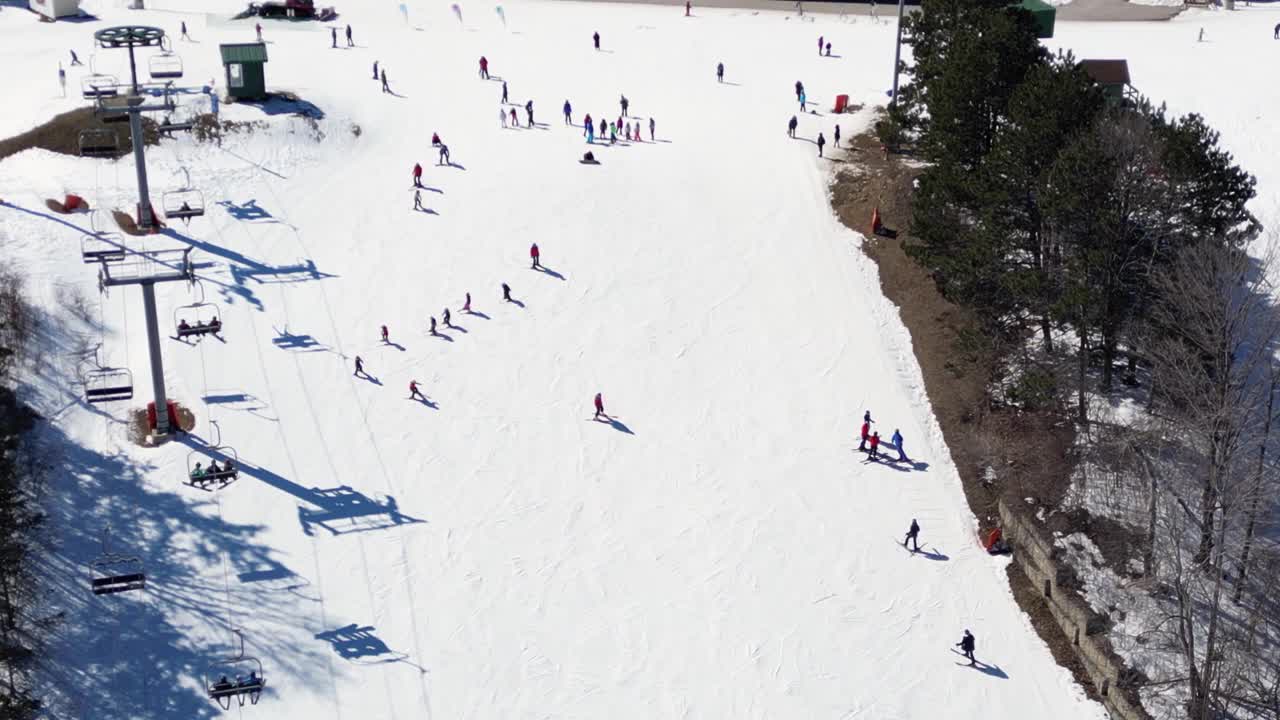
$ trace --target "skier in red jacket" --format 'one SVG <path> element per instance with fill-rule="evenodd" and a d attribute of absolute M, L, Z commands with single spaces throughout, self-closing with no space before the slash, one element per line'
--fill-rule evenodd
<path fill-rule="evenodd" d="M 482 56 L 479 61 L 480 73 L 480 77 L 484 79 L 489 79 L 488 65 L 488 61 L 486 57 Z"/>
<path fill-rule="evenodd" d="M 389 343 L 389 334 L 387 325 L 381 325 L 381 340 L 384 344 Z"/>
<path fill-rule="evenodd" d="M 416 380 L 411 380 L 409 383 L 410 399 L 418 398 L 426 402 L 426 397 L 420 391 Z"/>
<path fill-rule="evenodd" d="M 860 438 L 861 436 L 861 442 L 859 448 L 860 451 L 865 451 L 867 442 L 870 438 L 870 420 L 865 420 L 861 427 Z"/>
<path fill-rule="evenodd" d="M 878 459 L 878 448 L 880 441 L 880 437 L 878 432 L 874 432 L 870 438 L 869 459 Z"/>
<path fill-rule="evenodd" d="M 595 414 L 594 419 L 599 420 L 602 415 L 606 418 L 609 416 L 604 412 L 602 394 L 598 392 L 595 396 L 594 399 Z"/>
<path fill-rule="evenodd" d="M 421 178 L 423 170 L 420 163 L 415 163 L 413 170 L 413 179 L 415 187 L 422 187 Z"/>
<path fill-rule="evenodd" d="M 530 249 L 530 255 L 532 262 L 531 268 L 536 269 L 541 268 L 540 263 L 540 251 L 537 244 L 533 243 Z"/>

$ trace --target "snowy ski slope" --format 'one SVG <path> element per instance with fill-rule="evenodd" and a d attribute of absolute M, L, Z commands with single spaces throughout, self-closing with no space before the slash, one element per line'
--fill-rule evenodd
<path fill-rule="evenodd" d="M 132 166 L 28 151 L 0 163 L 0 250 L 52 314 L 41 337 L 45 360 L 29 389 L 63 455 L 53 481 L 58 530 L 51 569 L 67 619 L 55 638 L 50 680 L 56 717 L 204 717 L 220 712 L 199 689 L 205 666 L 231 648 L 233 624 L 267 670 L 262 704 L 233 712 L 294 718 L 877 718 L 1103 718 L 1032 631 L 1009 594 L 1002 564 L 980 552 L 952 462 L 931 415 L 906 332 L 879 291 L 874 268 L 827 207 L 828 165 L 809 142 L 784 136 L 800 79 L 817 114 L 801 116 L 800 136 L 832 135 L 834 94 L 881 103 L 891 62 L 893 26 L 821 16 L 810 23 L 779 13 L 619 5 L 510 1 L 505 30 L 493 7 L 465 6 L 461 27 L 444 4 L 411 4 L 408 26 L 394 3 L 340 5 L 358 47 L 332 51 L 326 25 L 265 22 L 268 86 L 295 92 L 326 113 L 317 123 L 224 104 L 224 119 L 269 120 L 269 128 L 206 146 L 184 137 L 149 151 L 155 193 L 174 187 L 184 166 L 207 199 L 208 215 L 134 247 L 194 247 L 202 288 L 223 312 L 226 342 L 165 343 L 168 391 L 198 416 L 192 437 L 147 451 L 126 441 L 125 411 L 146 402 L 146 345 L 138 291 L 115 289 L 99 303 L 92 269 L 78 257 L 86 217 L 50 217 L 42 199 L 77 190 L 99 208 L 132 206 Z M 0 60 L 7 69 L 0 136 L 9 136 L 85 101 L 60 97 L 54 68 L 72 46 L 87 60 L 91 31 L 110 23 L 187 24 L 197 43 L 177 43 L 192 87 L 221 76 L 216 43 L 253 40 L 252 21 L 227 20 L 237 3 L 169 3 L 138 13 L 100 2 L 101 23 L 39 25 L 24 11 L 0 11 Z M 1059 24 L 1060 40 L 1109 55 L 1130 51 L 1137 83 L 1194 29 L 1182 20 L 1148 27 Z M 74 383 L 76 334 L 104 341 L 105 362 L 132 368 L 139 396 L 130 404 L 85 407 Z M 143 596 L 88 597 L 86 568 L 108 523 L 117 549 L 142 555 L 152 583 Z M 601 166 L 582 166 L 581 115 L 616 118 L 620 92 L 641 119 L 656 118 L 657 141 L 593 148 Z M 181 485 L 189 456 L 217 438 L 241 458 L 242 479 L 214 496 Z M 853 439 L 865 408 L 886 437 L 900 427 L 915 465 L 864 464 Z M 503 129 L 496 118 L 501 83 L 476 77 L 481 54 L 519 105 L 532 98 L 540 128 Z M 978 636 L 979 672 L 947 650 L 966 627 Z M 56 308 L 80 290 L 103 333 Z M 162 321 L 194 297 L 185 285 L 160 288 Z M 429 213 L 412 212 L 410 168 L 422 161 Z M 913 557 L 894 545 L 915 516 L 928 554 Z M 458 327 L 431 338 L 425 326 L 448 305 Z M 436 167 L 431 132 L 442 135 L 458 167 Z M 98 51 L 97 70 L 125 73 L 122 54 Z M 601 391 L 615 424 L 592 422 L 593 393 Z M 1219 21 L 1223 33 L 1261 26 L 1241 13 Z M 374 59 L 387 69 L 394 97 L 370 78 Z M 839 117 L 846 138 L 869 121 L 860 114 Z M 537 241 L 547 273 L 528 268 L 528 244 Z M 431 404 L 407 400 L 409 379 L 418 379 Z M 816 36 L 832 39 L 835 58 L 817 57 Z M 352 377 L 356 354 L 376 381 Z M 502 281 L 522 304 L 501 303 Z M 715 63 L 725 62 L 727 84 L 715 83 Z M 477 315 L 459 312 L 467 291 Z M 396 346 L 377 341 L 384 322 Z M 576 126 L 562 124 L 568 98 Z"/>

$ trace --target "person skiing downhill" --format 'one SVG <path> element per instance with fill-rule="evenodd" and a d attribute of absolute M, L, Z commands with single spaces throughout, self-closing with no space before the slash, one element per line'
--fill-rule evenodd
<path fill-rule="evenodd" d="M 188 33 L 187 27 L 184 21 L 180 21 L 180 38 L 184 40 L 190 41 L 191 39 Z"/>
<path fill-rule="evenodd" d="M 471 297 L 469 292 L 465 292 L 465 300 L 463 308 L 462 307 L 463 312 L 470 314 L 472 312 L 471 307 Z"/>
<path fill-rule="evenodd" d="M 79 59 L 75 51 L 70 49 L 70 65 L 74 67 L 75 66 L 82 66 L 83 64 Z"/>
<path fill-rule="evenodd" d="M 602 416 L 608 418 L 609 416 L 605 413 L 603 404 L 602 393 L 595 393 L 594 402 L 595 414 L 593 419 L 598 420 Z"/>
<path fill-rule="evenodd" d="M 793 115 L 788 123 L 788 133 L 789 137 L 794 138 L 796 137 L 796 129 L 798 125 L 797 117 Z"/>
<path fill-rule="evenodd" d="M 824 37 L 820 36 L 818 39 L 818 52 L 820 56 L 823 52 L 824 44 Z"/>
<path fill-rule="evenodd" d="M 504 301 L 509 302 L 513 302 L 511 295 L 511 288 L 505 282 L 501 284 L 503 295 Z"/>
<path fill-rule="evenodd" d="M 442 143 L 439 148 L 439 158 L 438 165 L 451 165 L 450 155 L 448 146 Z"/>
<path fill-rule="evenodd" d="M 409 387 L 410 394 L 409 399 L 418 398 L 425 402 L 427 399 L 423 393 L 419 389 L 418 382 L 415 380 L 410 380 Z"/>
<path fill-rule="evenodd" d="M 572 125 L 571 116 L 572 110 L 570 102 L 566 99 L 562 108 L 565 120 L 565 125 Z"/>
<path fill-rule="evenodd" d="M 389 343 L 389 336 L 388 327 L 385 325 L 381 325 L 381 340 L 384 344 Z"/>
<path fill-rule="evenodd" d="M 331 27 L 331 47 L 335 50 L 337 47 L 337 36 L 336 27 Z"/>
<path fill-rule="evenodd" d="M 540 251 L 537 244 L 533 243 L 529 251 L 532 263 L 531 266 L 532 269 L 541 269 L 540 260 Z"/>
<path fill-rule="evenodd" d="M 602 138 L 607 134 L 608 130 L 608 125 L 606 119 L 602 118 L 600 122 L 600 128 L 599 133 Z"/>
<path fill-rule="evenodd" d="M 651 141 L 654 141 L 655 127 L 656 123 L 652 116 L 649 120 L 649 128 L 651 139 Z"/>
<path fill-rule="evenodd" d="M 438 335 L 437 328 L 437 322 L 434 316 L 430 316 L 430 335 L 434 336 Z"/>
<path fill-rule="evenodd" d="M 823 152 L 826 142 L 824 135 L 820 132 L 817 140 L 818 154 L 819 157 L 823 157 Z"/>
<path fill-rule="evenodd" d="M 970 660 L 970 666 L 976 665 L 976 658 L 974 657 L 975 643 L 975 638 L 968 629 L 964 629 L 964 634 L 961 641 L 955 644 L 962 649 L 963 655 Z"/>
<path fill-rule="evenodd" d="M 489 80 L 488 61 L 486 57 L 482 56 L 479 61 L 479 74 L 482 79 Z"/>
<path fill-rule="evenodd" d="M 898 429 L 895 429 L 891 438 L 892 443 L 898 452 L 898 456 L 897 460 L 901 462 L 907 460 L 903 446 L 903 438 Z"/>
<path fill-rule="evenodd" d="M 506 81 L 504 80 L 502 84 L 502 91 L 501 104 L 508 104 L 508 90 Z"/>
<path fill-rule="evenodd" d="M 375 60 L 373 63 L 373 78 L 375 81 L 379 79 L 379 74 L 378 61 Z"/>
<path fill-rule="evenodd" d="M 391 92 L 389 88 L 387 73 L 385 71 L 385 67 L 381 71 L 382 92 L 387 93 Z"/>
<path fill-rule="evenodd" d="M 415 163 L 413 170 L 413 181 L 415 187 L 422 187 L 421 178 L 423 170 L 420 163 Z"/>
<path fill-rule="evenodd" d="M 452 328 L 450 311 L 446 306 L 443 310 L 442 316 L 443 314 L 442 320 L 445 327 Z"/>
<path fill-rule="evenodd" d="M 600 50 L 600 36 L 598 32 L 593 32 L 593 42 L 595 50 Z"/>
<path fill-rule="evenodd" d="M 878 459 L 878 449 L 880 442 L 880 437 L 878 431 L 872 434 L 869 441 L 869 459 L 875 460 Z"/>
<path fill-rule="evenodd" d="M 368 375 L 364 372 L 363 361 L 361 357 L 357 355 L 355 358 L 355 369 L 354 376 Z"/>
<path fill-rule="evenodd" d="M 920 528 L 915 518 L 913 518 L 910 526 L 902 543 L 903 547 L 906 548 L 908 539 L 912 542 L 913 545 L 912 552 L 918 552 L 918 536 Z"/>
<path fill-rule="evenodd" d="M 865 451 L 867 442 L 870 438 L 870 421 L 864 420 L 864 423 L 862 424 L 860 433 L 861 441 L 859 448 L 860 451 Z"/>
<path fill-rule="evenodd" d="M 620 101 L 621 113 L 623 117 L 627 116 L 629 105 L 629 101 L 625 95 L 620 95 Z"/>
<path fill-rule="evenodd" d="M 804 91 L 804 87 L 801 81 L 797 81 L 795 84 L 795 92 L 798 101 L 800 99 Z"/>
<path fill-rule="evenodd" d="M 840 142 L 841 134 L 841 130 L 839 124 L 836 124 L 834 132 L 834 145 L 838 148 Z"/>
<path fill-rule="evenodd" d="M 531 129 L 534 125 L 534 121 L 533 104 L 531 99 L 526 102 L 525 108 L 527 116 L 528 125 Z"/>
<path fill-rule="evenodd" d="M 426 208 L 423 205 L 421 199 L 421 190 L 415 188 L 414 197 L 414 211 L 425 211 Z"/>
<path fill-rule="evenodd" d="M 348 47 L 354 47 L 352 27 L 348 24 L 345 29 L 345 34 Z"/>
<path fill-rule="evenodd" d="M 723 82 L 724 76 L 724 65 L 722 62 L 717 64 L 716 74 L 718 82 Z"/>
<path fill-rule="evenodd" d="M 518 127 L 518 122 L 516 108 L 511 106 L 509 116 L 510 114 L 510 124 L 512 128 Z"/>

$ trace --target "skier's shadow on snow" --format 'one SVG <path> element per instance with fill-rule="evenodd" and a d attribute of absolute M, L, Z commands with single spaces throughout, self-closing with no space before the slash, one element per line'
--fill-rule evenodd
<path fill-rule="evenodd" d="M 520 300 L 512 298 L 506 302 L 508 302 L 517 306 L 521 308 L 525 308 L 526 306 L 524 302 Z"/>
<path fill-rule="evenodd" d="M 466 311 L 466 314 L 479 318 L 487 320 L 492 319 L 487 314 L 477 311 Z"/>
<path fill-rule="evenodd" d="M 949 556 L 942 553 L 935 548 L 931 548 L 918 550 L 915 554 L 929 560 L 943 562 L 950 560 Z"/>
<path fill-rule="evenodd" d="M 454 330 L 465 334 L 469 332 L 466 328 L 455 324 L 444 325 L 448 330 Z"/>
<path fill-rule="evenodd" d="M 742 84 L 737 82 L 731 81 L 723 81 L 719 83 L 724 85 L 738 87 Z"/>
<path fill-rule="evenodd" d="M 444 191 L 441 189 L 427 186 L 423 185 L 412 186 L 411 190 L 412 189 L 417 189 L 435 193 L 440 194 L 444 194 Z"/>
<path fill-rule="evenodd" d="M 615 430 L 630 435 L 635 435 L 635 433 L 626 425 L 616 418 L 607 416 L 604 416 L 604 419 L 596 419 L 595 421 L 607 424 Z"/>
<path fill-rule="evenodd" d="M 458 163 L 450 161 L 450 162 L 444 164 L 444 166 L 459 169 L 464 171 L 468 168 Z"/>
<path fill-rule="evenodd" d="M 366 380 L 366 381 L 378 386 L 382 386 L 384 384 L 376 377 L 371 375 L 366 372 L 361 372 L 354 375 L 354 377 L 360 378 Z"/>
<path fill-rule="evenodd" d="M 398 343 L 387 340 L 383 344 L 387 346 L 392 347 L 402 352 L 406 351 L 406 348 Z"/>
<path fill-rule="evenodd" d="M 989 676 L 1001 679 L 1009 679 L 1009 677 L 999 666 L 987 664 L 980 661 L 976 661 L 971 665 L 966 662 L 957 662 L 956 665 L 970 667 Z M 964 654 L 952 648 L 952 652 L 963 657 Z"/>
<path fill-rule="evenodd" d="M 566 278 L 562 274 L 552 269 L 542 266 L 540 266 L 534 269 L 558 280 L 566 281 Z"/>
<path fill-rule="evenodd" d="M 421 207 L 423 208 L 415 208 L 414 212 L 419 212 L 425 214 L 439 216 L 439 212 L 431 208 Z"/>
<path fill-rule="evenodd" d="M 454 339 L 450 336 L 441 332 L 437 331 L 429 334 L 435 337 L 444 340 L 448 342 L 454 342 Z"/>
<path fill-rule="evenodd" d="M 439 408 L 438 404 L 422 395 L 421 397 L 412 397 L 408 399 L 419 403 L 434 410 L 438 410 Z"/>

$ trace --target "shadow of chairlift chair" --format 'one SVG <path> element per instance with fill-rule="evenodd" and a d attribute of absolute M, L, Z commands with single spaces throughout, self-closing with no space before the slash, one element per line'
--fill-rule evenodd
<path fill-rule="evenodd" d="M 193 284 L 199 289 L 199 300 L 191 304 L 177 307 L 174 312 L 175 339 L 182 341 L 189 337 L 194 337 L 198 338 L 208 334 L 218 336 L 222 329 L 222 322 L 220 310 L 216 304 L 206 301 L 203 286 L 196 280 Z"/>
<path fill-rule="evenodd" d="M 234 698 L 242 708 L 247 697 L 251 705 L 256 705 L 266 682 L 261 662 L 256 658 L 244 655 L 244 640 L 242 632 L 238 629 L 232 629 L 239 642 L 239 649 L 237 655 L 212 663 L 206 670 L 204 679 L 208 696 L 225 710 L 229 710 Z"/>
<path fill-rule="evenodd" d="M 164 193 L 162 200 L 162 205 L 167 219 L 182 219 L 189 222 L 191 218 L 203 216 L 205 212 L 203 193 L 191 187 L 189 172 L 186 168 L 181 168 L 185 178 L 184 185 L 178 189 Z"/>
<path fill-rule="evenodd" d="M 171 43 L 166 36 L 162 41 L 160 53 L 152 56 L 149 61 L 149 75 L 152 80 L 171 80 L 183 77 L 183 63 L 181 57 L 173 52 Z"/>
<path fill-rule="evenodd" d="M 121 148 L 118 134 L 114 130 L 102 128 L 88 129 L 80 131 L 78 138 L 79 154 L 83 157 L 98 157 L 115 158 L 120 154 Z"/>
<path fill-rule="evenodd" d="M 124 241 L 122 234 L 117 232 L 99 232 L 97 233 L 84 235 L 81 240 L 83 261 L 87 264 L 96 263 L 109 263 L 120 262 L 124 260 L 126 253 Z"/>
<path fill-rule="evenodd" d="M 91 590 L 94 595 L 106 595 L 145 589 L 146 579 L 141 559 L 136 556 L 121 555 L 110 552 L 109 529 L 104 532 L 102 541 L 103 553 L 90 564 L 91 580 Z"/>

